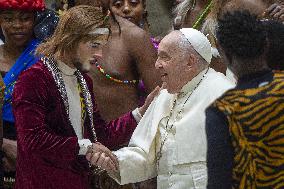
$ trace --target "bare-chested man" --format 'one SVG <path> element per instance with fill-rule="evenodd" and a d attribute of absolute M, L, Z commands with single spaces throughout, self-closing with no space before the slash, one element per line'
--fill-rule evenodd
<path fill-rule="evenodd" d="M 150 93 L 159 83 L 159 78 L 158 78 L 154 68 L 154 63 L 156 59 L 156 51 L 153 46 L 148 35 L 144 31 L 133 24 L 117 16 L 116 18 L 121 28 L 121 32 L 120 34 L 118 24 L 110 17 L 110 22 L 112 26 L 112 36 L 107 46 L 103 50 L 103 56 L 102 61 L 98 61 L 100 65 L 109 76 L 116 79 L 124 81 L 128 80 L 128 83 L 119 83 L 113 80 L 108 79 L 105 75 L 98 70 L 96 65 L 94 65 L 91 73 L 94 83 L 94 90 L 97 97 L 97 103 L 102 115 L 105 119 L 110 120 L 114 117 L 116 117 L 136 107 L 139 102 L 139 93 L 143 92 L 138 87 L 138 80 L 142 79 L 145 85 L 146 93 Z M 135 79 L 137 83 L 129 83 Z"/>
<path fill-rule="evenodd" d="M 284 22 L 284 10 L 283 1 L 281 0 L 214 0 L 214 2 L 210 16 L 210 18 L 214 21 L 207 27 L 212 29 L 216 28 L 217 24 L 217 18 L 224 13 L 228 11 L 241 10 L 247 10 L 253 14 L 258 15 L 259 18 L 266 19 L 270 19 L 277 20 L 283 22 Z M 227 70 L 227 75 L 232 79 L 236 81 L 237 78 L 236 78 L 230 70 Z"/>
<path fill-rule="evenodd" d="M 195 27 L 200 30 L 207 35 L 212 45 L 216 48 L 216 38 L 214 29 L 217 23 L 217 15 L 226 10 L 237 9 L 247 9 L 251 12 L 258 15 L 271 18 L 281 20 L 283 23 L 284 19 L 284 7 L 279 3 L 284 2 L 281 0 L 176 0 L 177 7 L 174 12 L 176 17 L 174 21 L 174 28 L 187 27 Z M 217 50 L 210 66 L 216 70 L 224 73 L 226 70 L 226 66 L 222 63 L 220 58 L 218 58 L 218 52 Z M 201 17 L 202 14 L 205 17 Z M 266 15 L 263 14 L 266 13 Z"/>
<path fill-rule="evenodd" d="M 147 19 L 146 4 L 146 0 L 139 0 L 135 1 L 131 0 L 110 0 L 109 8 L 115 15 L 120 16 L 117 18 L 125 18 L 120 20 L 122 20 L 126 19 L 134 24 L 148 32 L 149 32 L 148 24 Z M 152 189 L 156 188 L 156 179 L 151 179 L 153 180 L 146 181 L 139 183 L 134 184 L 133 188 L 146 189 Z M 157 43 L 152 37 L 151 39 L 152 43 L 154 43 L 154 45 L 157 49 L 158 45 Z M 134 27 L 130 25 L 130 23 L 123 21 L 128 25 L 124 25 L 132 28 Z M 134 43 L 129 43 L 130 46 Z M 146 39 L 144 40 L 148 40 L 150 39 Z M 126 99 L 122 100 L 125 101 Z"/>
<path fill-rule="evenodd" d="M 145 31 L 134 24 L 123 18 L 118 16 L 111 17 L 110 15 L 109 20 L 111 27 L 112 35 L 108 43 L 103 50 L 103 55 L 102 60 L 98 60 L 98 65 L 94 64 L 91 74 L 94 84 L 94 91 L 97 98 L 97 103 L 102 116 L 107 120 L 111 120 L 136 107 L 139 102 L 141 91 L 143 94 L 143 89 L 138 88 L 138 82 L 140 78 L 143 81 L 145 88 L 147 94 L 157 86 L 160 84 L 160 80 L 155 70 L 154 65 L 156 58 L 156 51 L 151 42 L 150 37 Z M 107 10 L 111 2 L 108 0 L 102 0 L 99 4 Z M 124 84 L 113 80 L 120 80 L 125 82 Z M 136 83 L 131 82 L 136 79 Z M 99 71 L 98 67 L 103 68 Z M 92 2 L 97 5 L 96 1 Z M 101 73 L 103 69 L 105 73 Z"/>

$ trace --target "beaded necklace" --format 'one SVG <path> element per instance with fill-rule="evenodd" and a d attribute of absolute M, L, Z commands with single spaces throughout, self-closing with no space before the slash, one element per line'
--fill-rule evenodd
<path fill-rule="evenodd" d="M 121 80 L 113 77 L 107 73 L 105 71 L 98 63 L 99 62 L 96 62 L 94 63 L 99 72 L 103 74 L 106 78 L 117 83 L 126 84 L 137 84 L 138 82 L 138 80 Z"/>
<path fill-rule="evenodd" d="M 164 146 L 166 141 L 167 141 L 169 133 L 172 129 L 175 123 L 179 117 L 181 117 L 186 104 L 191 96 L 198 87 L 206 75 L 209 69 L 210 68 L 208 68 L 202 78 L 198 83 L 196 86 L 188 96 L 184 102 L 181 109 L 178 112 L 172 124 L 170 125 L 169 126 L 169 121 L 173 114 L 173 111 L 175 106 L 177 102 L 177 98 L 174 100 L 173 105 L 170 111 L 169 115 L 167 119 L 166 126 L 165 131 L 166 129 L 166 133 L 164 138 L 161 143 L 159 150 L 159 153 L 158 151 L 156 161 L 157 169 L 158 172 L 159 168 L 159 162 L 162 157 L 162 150 Z"/>
<path fill-rule="evenodd" d="M 63 78 L 62 73 L 59 69 L 53 57 L 42 57 L 41 60 L 51 74 L 57 86 L 59 92 L 63 101 L 69 124 L 72 125 L 69 115 L 69 107 L 68 98 Z M 94 142 L 97 142 L 97 137 L 94 125 L 93 112 L 93 106 L 91 94 L 88 88 L 86 81 L 83 76 L 79 70 L 77 70 L 74 74 L 76 77 L 80 86 L 80 91 L 83 98 L 82 100 L 84 103 L 84 114 L 88 115 L 89 121 L 90 121 L 90 125 L 92 132 L 94 140 Z"/>

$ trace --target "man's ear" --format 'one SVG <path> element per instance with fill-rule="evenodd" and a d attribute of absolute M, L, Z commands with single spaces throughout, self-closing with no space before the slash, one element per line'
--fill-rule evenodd
<path fill-rule="evenodd" d="M 194 67 L 192 66 L 195 65 L 197 61 L 197 57 L 193 54 L 190 54 L 188 60 L 187 66 L 190 68 Z"/>

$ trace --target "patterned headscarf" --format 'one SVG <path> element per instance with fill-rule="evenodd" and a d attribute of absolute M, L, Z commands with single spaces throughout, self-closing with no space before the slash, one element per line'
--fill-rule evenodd
<path fill-rule="evenodd" d="M 15 10 L 32 11 L 43 11 L 45 9 L 45 5 L 44 0 L 0 0 L 0 9 L 3 10 L 8 10 L 10 9 Z"/>

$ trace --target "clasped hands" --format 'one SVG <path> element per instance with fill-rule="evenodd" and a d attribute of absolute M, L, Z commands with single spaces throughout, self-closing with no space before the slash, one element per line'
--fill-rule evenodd
<path fill-rule="evenodd" d="M 89 145 L 88 150 L 86 154 L 86 158 L 89 162 L 90 164 L 94 166 L 98 166 L 100 168 L 112 173 L 118 171 L 119 165 L 117 157 L 106 147 L 100 143 L 99 142 L 95 142 L 97 143 L 93 143 L 90 147 Z"/>
<path fill-rule="evenodd" d="M 88 160 L 90 164 L 94 166 L 98 166 L 100 168 L 105 170 L 110 173 L 117 173 L 119 169 L 119 165 L 117 157 L 106 147 L 100 143 L 96 142 L 89 146 L 86 155 L 86 159 Z M 155 88 L 147 97 L 143 106 L 139 108 L 139 111 L 140 113 L 142 117 L 153 100 L 159 93 L 164 87 L 163 85 L 162 88 L 158 87 Z"/>

